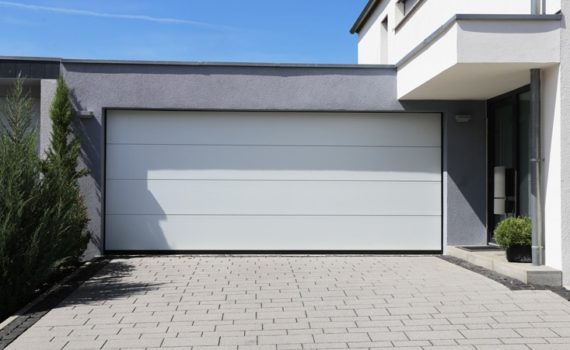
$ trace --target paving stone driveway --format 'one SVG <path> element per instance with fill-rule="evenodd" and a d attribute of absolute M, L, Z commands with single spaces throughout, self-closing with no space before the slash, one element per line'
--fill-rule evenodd
<path fill-rule="evenodd" d="M 100 349 L 132 348 L 237 349 L 326 349 L 367 348 L 432 349 L 570 349 L 570 303 L 548 291 L 513 291 L 480 275 L 434 257 L 333 256 L 329 257 L 275 256 L 232 257 L 216 256 L 168 256 L 116 259 L 16 340 L 9 349 Z"/>

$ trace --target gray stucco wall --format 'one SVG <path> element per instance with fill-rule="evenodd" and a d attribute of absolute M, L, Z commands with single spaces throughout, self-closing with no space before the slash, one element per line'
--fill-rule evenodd
<path fill-rule="evenodd" d="M 57 84 L 57 80 L 53 79 L 43 79 L 40 83 L 40 89 L 41 93 L 40 102 L 40 110 L 39 123 L 40 127 L 39 134 L 39 146 L 40 154 L 43 158 L 50 146 L 52 125 L 50 114 L 51 103 L 55 95 Z"/>
<path fill-rule="evenodd" d="M 77 125 L 83 141 L 85 163 L 91 170 L 91 175 L 81 182 L 91 219 L 91 231 L 100 238 L 102 220 L 103 176 L 102 169 L 104 145 L 103 108 L 201 109 L 341 111 L 378 111 L 442 112 L 444 116 L 444 205 L 446 213 L 444 220 L 448 244 L 483 245 L 486 240 L 486 160 L 485 102 L 426 102 L 400 103 L 396 96 L 396 72 L 394 68 L 371 67 L 322 67 L 238 66 L 118 64 L 63 62 L 62 72 L 72 92 L 72 99 L 76 109 L 94 111 L 94 118 L 80 121 Z M 454 119 L 455 114 L 471 114 L 474 118 L 469 124 L 457 124 Z M 96 245 L 102 243 L 96 241 L 89 254 L 97 253 Z"/>

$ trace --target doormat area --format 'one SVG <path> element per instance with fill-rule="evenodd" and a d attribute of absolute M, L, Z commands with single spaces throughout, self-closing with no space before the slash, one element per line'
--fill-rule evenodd
<path fill-rule="evenodd" d="M 470 252 L 489 251 L 503 251 L 505 250 L 497 246 L 460 246 L 456 248 L 465 250 Z"/>

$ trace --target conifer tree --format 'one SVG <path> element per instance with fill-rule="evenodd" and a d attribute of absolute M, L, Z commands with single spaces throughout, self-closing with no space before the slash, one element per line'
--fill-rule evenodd
<path fill-rule="evenodd" d="M 25 91 L 23 79 L 18 77 L 15 84 L 3 106 L 1 115 L 2 125 L 0 133 L 0 319 L 8 315 L 28 300 L 38 286 L 47 279 L 53 268 L 51 251 L 53 242 L 52 232 L 42 223 L 42 218 L 50 216 L 49 207 L 42 197 L 42 188 L 40 160 L 37 151 L 37 134 L 31 123 L 32 102 Z"/>
<path fill-rule="evenodd" d="M 81 154 L 81 142 L 74 134 L 72 120 L 72 110 L 69 98 L 69 90 L 64 80 L 60 77 L 57 82 L 56 92 L 50 110 L 50 116 L 52 124 L 51 142 L 43 166 L 45 178 L 45 197 L 51 197 L 48 201 L 54 202 L 57 212 L 59 231 L 59 240 L 65 243 L 58 247 L 58 253 L 62 259 L 67 259 L 72 262 L 76 262 L 82 255 L 89 240 L 89 233 L 87 229 L 88 219 L 87 212 L 80 191 L 78 180 L 87 174 L 87 171 L 79 169 L 79 158 Z"/>
<path fill-rule="evenodd" d="M 0 144 L 0 320 L 30 300 L 36 291 L 58 268 L 77 262 L 83 253 L 89 240 L 87 212 L 81 195 L 78 181 L 87 171 L 78 169 L 81 147 L 79 139 L 74 136 L 69 91 L 62 78 L 58 80 L 56 92 L 50 111 L 52 126 L 51 143 L 44 161 L 40 159 L 37 149 L 37 132 L 31 123 L 32 102 L 26 92 L 23 80 L 19 76 L 1 111 Z"/>

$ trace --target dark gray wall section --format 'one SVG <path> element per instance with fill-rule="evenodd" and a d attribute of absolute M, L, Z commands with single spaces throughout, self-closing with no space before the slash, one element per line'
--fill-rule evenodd
<path fill-rule="evenodd" d="M 487 219 L 486 184 L 487 170 L 487 135 L 486 102 L 462 101 L 425 101 L 425 102 L 403 103 L 406 111 L 441 111 L 444 116 L 443 149 L 444 155 L 443 159 L 445 196 L 444 205 L 447 245 L 486 245 L 487 241 L 486 225 Z M 455 119 L 455 115 L 472 115 L 472 120 L 467 123 L 458 123 Z"/>
<path fill-rule="evenodd" d="M 59 60 L 42 61 L 25 59 L 8 59 L 4 58 L 0 60 L 0 78 L 14 78 L 19 75 L 22 77 L 30 79 L 57 79 L 59 75 L 60 65 Z"/>
<path fill-rule="evenodd" d="M 84 143 L 85 161 L 93 173 L 82 184 L 92 219 L 91 228 L 97 237 L 101 231 L 103 180 L 102 166 L 104 145 L 103 112 L 105 108 L 198 109 L 344 111 L 379 111 L 444 112 L 444 166 L 447 176 L 445 192 L 447 213 L 444 225 L 449 233 L 448 244 L 485 244 L 486 191 L 485 136 L 484 102 L 417 102 L 402 104 L 396 98 L 396 70 L 389 68 L 367 67 L 317 67 L 172 65 L 118 64 L 63 62 L 62 72 L 72 91 L 75 108 L 94 111 L 94 118 L 81 121 L 78 126 Z M 473 114 L 473 122 L 466 124 L 456 124 L 454 114 Z"/>
<path fill-rule="evenodd" d="M 24 86 L 26 89 L 26 93 L 32 98 L 40 98 L 40 83 L 38 80 L 34 80 L 24 79 Z M 16 81 L 15 78 L 4 79 L 6 78 L 0 78 L 0 96 L 8 96 L 12 90 Z"/>
<path fill-rule="evenodd" d="M 447 209 L 448 245 L 486 245 L 487 241 L 486 223 L 487 219 L 487 141 L 486 103 L 479 103 L 466 108 L 467 104 L 461 105 L 455 104 L 450 106 L 446 113 L 445 144 L 445 167 L 447 174 Z M 470 123 L 457 123 L 454 117 L 458 114 L 472 114 L 473 118 Z"/>

